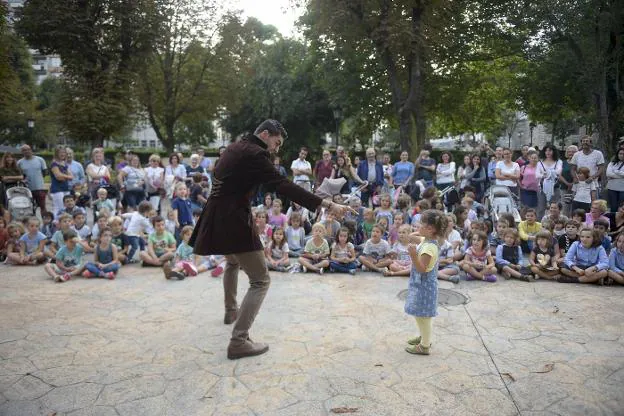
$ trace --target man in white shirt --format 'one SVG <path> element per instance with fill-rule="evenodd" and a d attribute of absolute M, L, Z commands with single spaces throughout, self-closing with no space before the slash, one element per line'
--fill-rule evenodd
<path fill-rule="evenodd" d="M 298 185 L 309 191 L 311 190 L 311 181 L 310 177 L 312 174 L 312 168 L 310 163 L 306 159 L 308 152 L 306 147 L 301 147 L 299 154 L 299 158 L 293 161 L 291 165 L 291 169 L 294 175 L 293 182 Z"/>
<path fill-rule="evenodd" d="M 604 157 L 601 151 L 592 148 L 592 141 L 591 137 L 586 135 L 581 138 L 581 150 L 574 154 L 571 161 L 571 171 L 575 183 L 578 182 L 577 170 L 582 167 L 586 167 L 590 170 L 590 175 L 586 182 L 589 183 L 593 181 L 597 186 L 597 179 L 601 177 L 604 170 L 604 166 L 605 162 Z"/>

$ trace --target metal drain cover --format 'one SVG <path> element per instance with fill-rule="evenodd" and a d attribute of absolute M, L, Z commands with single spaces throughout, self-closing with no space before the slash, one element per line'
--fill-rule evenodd
<path fill-rule="evenodd" d="M 438 288 L 438 304 L 442 305 L 455 306 L 465 304 L 469 301 L 468 297 L 454 290 Z M 405 301 L 407 294 L 408 290 L 406 289 L 399 292 L 398 297 L 400 300 Z"/>

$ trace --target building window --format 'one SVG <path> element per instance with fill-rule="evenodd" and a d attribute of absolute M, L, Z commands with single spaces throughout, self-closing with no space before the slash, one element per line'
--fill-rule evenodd
<path fill-rule="evenodd" d="M 155 148 L 156 146 L 156 141 L 154 140 L 150 140 L 149 144 L 150 148 Z"/>
<path fill-rule="evenodd" d="M 145 148 L 146 146 L 147 148 L 147 140 L 141 140 L 141 147 Z"/>

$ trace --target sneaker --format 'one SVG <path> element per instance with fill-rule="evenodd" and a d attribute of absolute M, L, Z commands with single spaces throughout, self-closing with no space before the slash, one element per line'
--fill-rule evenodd
<path fill-rule="evenodd" d="M 301 269 L 303 273 L 307 273 L 307 268 L 304 266 L 302 266 Z"/>
<path fill-rule="evenodd" d="M 361 268 L 362 272 L 367 272 L 368 270 L 366 266 L 362 265 Z"/>
<path fill-rule="evenodd" d="M 218 266 L 212 270 L 211 275 L 213 277 L 218 277 L 224 272 L 223 267 L 219 266 Z"/>
<path fill-rule="evenodd" d="M 172 271 L 170 277 L 170 279 L 177 280 L 184 280 L 186 276 L 182 273 L 176 271 Z"/>
<path fill-rule="evenodd" d="M 350 274 L 354 276 L 356 273 L 356 269 L 351 269 L 347 272 Z"/>
<path fill-rule="evenodd" d="M 389 273 L 389 269 L 387 267 L 383 267 L 385 268 L 380 269 L 380 271 L 384 276 L 388 274 Z"/>
<path fill-rule="evenodd" d="M 534 274 L 534 280 L 539 280 L 540 278 L 541 277 L 537 274 Z"/>
<path fill-rule="evenodd" d="M 127 260 L 127 264 L 134 264 L 140 262 L 136 259 L 135 258 Z"/>
<path fill-rule="evenodd" d="M 112 272 L 108 272 L 105 274 L 105 278 L 109 280 L 114 280 L 115 278 L 115 274 Z"/>
<path fill-rule="evenodd" d="M 530 274 L 525 274 L 520 277 L 520 281 L 521 280 L 528 282 L 534 282 L 535 280 L 535 279 L 534 275 Z"/>
<path fill-rule="evenodd" d="M 322 275 L 323 275 L 324 271 L 324 269 L 322 268 L 319 269 L 319 274 Z"/>
<path fill-rule="evenodd" d="M 166 279 L 170 279 L 171 278 L 172 268 L 170 263 L 168 262 L 163 265 L 163 269 L 164 275 Z"/>
<path fill-rule="evenodd" d="M 94 277 L 94 274 L 91 272 L 87 270 L 85 270 L 82 274 L 83 277 L 88 279 Z"/>
<path fill-rule="evenodd" d="M 496 282 L 497 280 L 496 276 L 492 274 L 487 274 L 489 275 L 485 275 L 483 280 L 489 282 Z"/>
<path fill-rule="evenodd" d="M 449 281 L 453 283 L 458 284 L 460 281 L 460 279 L 458 275 L 454 275 L 449 277 Z"/>

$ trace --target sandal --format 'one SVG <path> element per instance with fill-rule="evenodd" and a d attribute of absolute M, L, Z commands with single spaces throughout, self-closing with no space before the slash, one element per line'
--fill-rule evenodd
<path fill-rule="evenodd" d="M 419 343 L 419 344 L 406 347 L 405 349 L 408 353 L 418 355 L 430 355 L 430 348 L 432 347 L 427 347 L 421 346 L 423 345 Z"/>
<path fill-rule="evenodd" d="M 411 338 L 406 342 L 410 345 L 416 345 L 420 344 L 421 338 L 421 336 L 416 336 L 418 337 Z"/>

